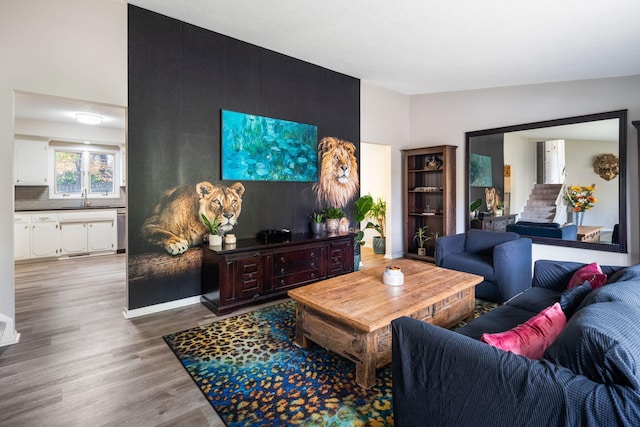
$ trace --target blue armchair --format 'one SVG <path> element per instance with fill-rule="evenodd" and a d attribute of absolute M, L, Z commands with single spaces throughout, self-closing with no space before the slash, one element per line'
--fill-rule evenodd
<path fill-rule="evenodd" d="M 470 229 L 466 233 L 440 237 L 436 241 L 436 266 L 475 274 L 484 276 L 484 281 L 475 287 L 476 298 L 502 303 L 521 292 L 531 287 L 532 273 L 532 241 L 528 238 L 522 238 L 518 234 L 510 232 L 493 232 L 474 229 Z"/>

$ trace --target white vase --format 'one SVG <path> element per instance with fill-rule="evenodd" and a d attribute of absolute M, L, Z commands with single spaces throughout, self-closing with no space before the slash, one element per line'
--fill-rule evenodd
<path fill-rule="evenodd" d="M 332 235 L 338 234 L 340 219 L 327 218 L 325 221 L 326 228 L 328 233 Z"/>
<path fill-rule="evenodd" d="M 210 234 L 209 237 L 209 245 L 210 247 L 214 247 L 221 246 L 222 244 L 222 236 L 215 234 Z"/>
<path fill-rule="evenodd" d="M 573 223 L 579 226 L 582 226 L 584 217 L 584 211 L 581 211 L 577 212 L 572 212 L 573 214 Z"/>

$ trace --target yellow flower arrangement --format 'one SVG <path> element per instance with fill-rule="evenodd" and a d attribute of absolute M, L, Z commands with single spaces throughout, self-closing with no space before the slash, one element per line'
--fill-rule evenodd
<path fill-rule="evenodd" d="M 595 190 L 595 184 L 588 186 L 581 186 L 573 185 L 566 188 L 563 198 L 572 208 L 573 212 L 580 212 L 592 209 L 598 201 L 593 194 Z"/>

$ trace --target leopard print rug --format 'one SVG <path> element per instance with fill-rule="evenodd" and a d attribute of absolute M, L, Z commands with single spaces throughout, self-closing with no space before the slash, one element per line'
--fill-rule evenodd
<path fill-rule="evenodd" d="M 391 366 L 377 370 L 376 384 L 368 390 L 355 384 L 355 368 L 353 363 L 314 344 L 305 350 L 295 346 L 295 301 L 289 301 L 164 337 L 166 342 L 227 426 L 325 426 L 329 427 L 350 426 L 393 426 Z M 476 305 L 476 313 L 487 308 Z"/>

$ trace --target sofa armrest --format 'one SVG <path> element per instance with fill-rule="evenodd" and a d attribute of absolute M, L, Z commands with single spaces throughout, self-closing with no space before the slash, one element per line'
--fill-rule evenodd
<path fill-rule="evenodd" d="M 509 241 L 495 246 L 493 252 L 493 265 L 497 280 L 498 290 L 501 296 L 500 301 L 506 301 L 518 294 L 531 287 L 532 279 L 532 241 L 528 238 L 521 237 L 515 240 Z"/>
<path fill-rule="evenodd" d="M 443 427 L 452 426 L 475 426 L 498 425 L 527 427 L 580 425 L 585 426 L 618 425 L 640 425 L 640 395 L 627 387 L 599 384 L 545 360 L 533 360 L 494 348 L 484 343 L 448 330 L 407 317 L 392 321 L 392 363 L 394 422 L 397 427 L 408 427 L 430 425 Z"/>
<path fill-rule="evenodd" d="M 466 234 L 462 233 L 463 234 L 458 234 L 439 237 L 435 243 L 436 260 L 435 261 L 436 266 L 442 266 L 442 259 L 451 254 L 464 252 L 465 248 Z"/>

